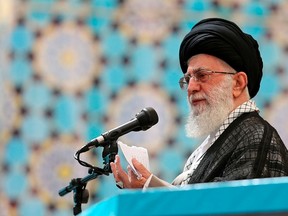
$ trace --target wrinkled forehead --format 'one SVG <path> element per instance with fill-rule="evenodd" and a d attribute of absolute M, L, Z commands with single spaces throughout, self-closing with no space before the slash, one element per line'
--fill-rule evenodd
<path fill-rule="evenodd" d="M 188 65 L 187 72 L 192 70 L 193 71 L 202 69 L 215 70 L 227 70 L 232 72 L 236 72 L 234 68 L 233 68 L 227 63 L 223 60 L 215 56 L 207 54 L 196 54 L 188 59 L 187 64 Z"/>

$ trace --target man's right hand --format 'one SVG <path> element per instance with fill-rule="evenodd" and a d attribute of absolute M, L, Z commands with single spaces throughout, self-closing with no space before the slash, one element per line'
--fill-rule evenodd
<path fill-rule="evenodd" d="M 137 176 L 133 171 L 132 169 L 128 164 L 127 171 L 126 173 L 122 168 L 119 155 L 116 155 L 115 160 L 115 161 L 110 163 L 111 169 L 113 173 L 113 175 L 117 185 L 123 185 L 123 188 L 143 188 L 144 185 L 147 180 L 150 176 L 151 174 L 145 167 L 145 166 L 134 158 L 132 160 L 133 165 L 136 170 L 140 175 L 141 176 Z"/>

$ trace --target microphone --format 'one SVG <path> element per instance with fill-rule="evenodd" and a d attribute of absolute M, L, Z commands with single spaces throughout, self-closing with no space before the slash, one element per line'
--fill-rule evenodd
<path fill-rule="evenodd" d="M 156 112 L 153 108 L 149 107 L 142 109 L 140 112 L 136 114 L 134 118 L 127 122 L 115 128 L 108 131 L 93 139 L 81 149 L 81 152 L 85 152 L 94 147 L 104 146 L 107 142 L 112 141 L 116 141 L 119 137 L 128 133 L 132 131 L 139 131 L 143 130 L 144 131 L 148 129 L 157 123 L 158 123 L 158 116 Z"/>

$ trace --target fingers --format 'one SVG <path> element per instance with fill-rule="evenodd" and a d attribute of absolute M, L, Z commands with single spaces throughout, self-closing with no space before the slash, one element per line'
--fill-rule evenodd
<path fill-rule="evenodd" d="M 142 176 L 147 179 L 151 175 L 150 171 L 148 171 L 144 165 L 137 160 L 138 159 L 133 158 L 132 161 L 133 165 L 139 174 L 140 172 Z"/>
<path fill-rule="evenodd" d="M 130 182 L 131 189 L 132 188 L 142 188 L 144 185 L 146 181 L 146 179 L 140 174 L 137 175 L 132 169 L 129 165 L 127 169 L 128 170 L 128 174 Z"/>
<path fill-rule="evenodd" d="M 133 166 L 134 166 L 137 171 L 138 175 L 134 172 L 130 166 L 127 167 L 127 173 L 123 170 L 121 165 L 120 162 L 120 157 L 116 154 L 115 161 L 110 163 L 110 166 L 117 185 L 117 184 L 121 183 L 123 187 L 121 188 L 142 188 L 147 180 L 151 174 L 145 167 L 144 165 L 135 159 L 132 159 Z"/>
<path fill-rule="evenodd" d="M 114 178 L 116 182 L 120 181 L 119 176 L 118 178 L 118 173 L 115 162 L 111 162 L 110 165 Z"/>
<path fill-rule="evenodd" d="M 130 183 L 128 174 L 123 170 L 121 165 L 120 162 L 120 157 L 117 155 L 116 154 L 115 161 L 110 163 L 110 166 L 114 177 L 116 182 L 121 182 L 123 183 L 123 187 L 129 187 Z"/>

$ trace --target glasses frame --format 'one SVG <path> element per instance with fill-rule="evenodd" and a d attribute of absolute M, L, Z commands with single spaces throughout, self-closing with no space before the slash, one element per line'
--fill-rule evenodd
<path fill-rule="evenodd" d="M 207 82 L 210 78 L 210 75 L 213 74 L 221 74 L 234 75 L 238 72 L 226 72 L 222 71 L 204 70 L 199 70 L 193 74 L 189 74 L 185 75 L 179 79 L 179 85 L 182 90 L 187 90 L 191 77 L 195 82 L 199 82 L 203 83 Z M 208 76 L 207 77 L 205 81 L 201 81 L 199 77 L 196 75 L 200 73 L 206 73 L 204 74 Z M 188 83 L 187 81 L 188 78 Z"/>

